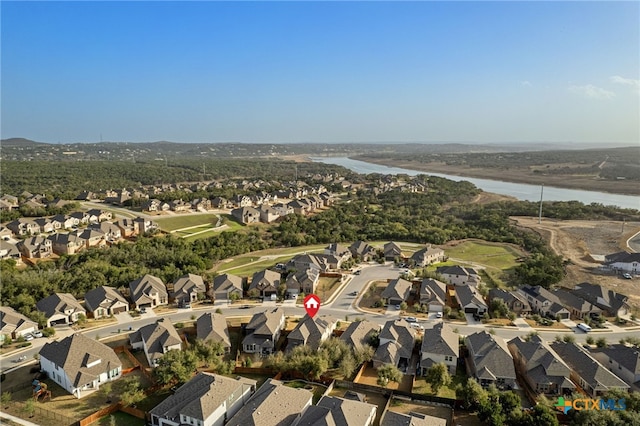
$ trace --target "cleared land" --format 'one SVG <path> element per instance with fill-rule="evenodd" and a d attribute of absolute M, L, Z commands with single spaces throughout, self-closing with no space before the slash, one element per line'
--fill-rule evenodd
<path fill-rule="evenodd" d="M 593 259 L 592 255 L 603 255 L 625 250 L 629 250 L 626 246 L 626 241 L 640 230 L 640 222 L 627 222 L 624 226 L 624 233 L 622 222 L 614 221 L 596 221 L 574 220 L 567 221 L 548 219 L 543 218 L 542 223 L 538 224 L 537 218 L 529 217 L 511 217 L 520 226 L 535 230 L 549 242 L 550 246 L 556 253 L 569 261 L 565 269 L 566 275 L 559 285 L 571 288 L 580 283 L 587 282 L 598 284 L 615 291 L 629 296 L 629 301 L 636 309 L 636 316 L 640 311 L 640 292 L 639 279 L 626 280 L 616 274 L 607 274 L 598 269 L 603 264 Z"/>

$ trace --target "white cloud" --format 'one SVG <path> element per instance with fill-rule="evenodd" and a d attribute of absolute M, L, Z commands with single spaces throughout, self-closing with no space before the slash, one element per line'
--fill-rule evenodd
<path fill-rule="evenodd" d="M 586 84 L 588 85 L 578 86 L 573 85 L 568 88 L 570 92 L 592 99 L 611 99 L 615 97 L 615 93 L 611 91 L 595 86 L 591 84 Z"/>
<path fill-rule="evenodd" d="M 640 80 L 636 79 L 625 78 L 617 75 L 609 78 L 612 83 L 625 85 L 632 86 L 639 94 L 640 92 Z"/>
<path fill-rule="evenodd" d="M 532 83 L 530 81 L 526 80 L 520 82 L 521 85 L 527 87 L 531 87 L 532 85 Z"/>

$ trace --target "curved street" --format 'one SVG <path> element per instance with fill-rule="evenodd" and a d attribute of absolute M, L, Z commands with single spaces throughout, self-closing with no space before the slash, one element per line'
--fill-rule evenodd
<path fill-rule="evenodd" d="M 385 314 L 371 313 L 357 308 L 356 304 L 360 296 L 351 296 L 350 293 L 363 291 L 371 281 L 397 278 L 402 269 L 387 265 L 368 265 L 362 268 L 360 275 L 351 275 L 336 292 L 330 302 L 320 308 L 319 315 L 330 315 L 340 320 L 344 319 L 353 320 L 358 317 L 383 325 L 386 321 L 399 317 L 399 311 L 389 309 Z M 494 329 L 496 335 L 508 340 L 535 331 L 545 340 L 552 341 L 558 335 L 573 334 L 577 343 L 584 343 L 588 335 L 574 328 L 566 331 L 537 329 L 529 327 L 490 327 L 483 324 L 467 324 L 452 322 L 451 324 L 464 336 L 488 328 Z M 275 302 L 265 302 L 244 310 L 240 305 L 212 304 L 203 308 L 189 309 L 180 309 L 162 316 L 168 318 L 174 323 L 190 321 L 193 315 L 197 316 L 220 309 L 227 318 L 240 317 L 247 317 L 270 307 L 276 306 Z M 119 323 L 97 328 L 92 328 L 81 332 L 92 338 L 98 337 L 102 339 L 125 334 L 156 321 L 158 316 L 151 312 L 134 319 L 128 315 L 120 315 Z M 32 345 L 27 349 L 15 351 L 0 357 L 0 370 L 4 372 L 23 365 L 34 362 L 34 356 L 50 338 L 39 338 L 31 341 Z M 604 337 L 610 342 L 617 342 L 622 338 L 633 336 L 637 338 L 639 327 L 624 329 L 611 325 L 607 330 L 591 332 L 592 337 Z M 306 311 L 299 305 L 294 305 L 293 301 L 286 301 L 276 305 L 283 307 L 287 316 L 304 316 Z M 419 318 L 419 323 L 427 329 L 443 319 L 430 318 L 426 320 Z M 70 328 L 57 329 L 56 340 L 74 333 Z M 26 356 L 26 360 L 16 363 L 16 358 Z"/>

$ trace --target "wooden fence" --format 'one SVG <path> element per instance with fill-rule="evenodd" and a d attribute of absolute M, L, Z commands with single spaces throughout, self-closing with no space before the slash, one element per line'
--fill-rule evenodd
<path fill-rule="evenodd" d="M 115 403 L 92 414 L 82 419 L 78 422 L 78 426 L 86 426 L 91 424 L 106 416 L 111 414 L 119 410 L 120 410 L 121 404 L 119 403 Z"/>
<path fill-rule="evenodd" d="M 77 420 L 57 412 L 53 410 L 48 409 L 36 404 L 33 408 L 33 417 L 38 418 L 38 423 L 43 423 L 43 421 L 47 423 L 52 424 L 63 426 L 69 426 L 77 424 Z M 14 404 L 18 407 L 18 411 L 26 414 L 25 407 L 25 403 L 16 401 L 11 403 Z"/>

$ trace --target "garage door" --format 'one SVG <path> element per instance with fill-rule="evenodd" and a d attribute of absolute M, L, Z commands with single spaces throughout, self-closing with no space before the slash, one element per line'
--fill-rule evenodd
<path fill-rule="evenodd" d="M 114 308 L 113 311 L 114 314 L 118 314 L 121 313 L 126 312 L 126 307 L 122 307 L 118 308 Z"/>
<path fill-rule="evenodd" d="M 465 308 L 464 311 L 466 313 L 477 313 L 477 308 Z"/>
<path fill-rule="evenodd" d="M 443 312 L 443 306 L 438 304 L 432 304 L 434 305 L 429 305 L 429 312 L 432 313 Z"/>

